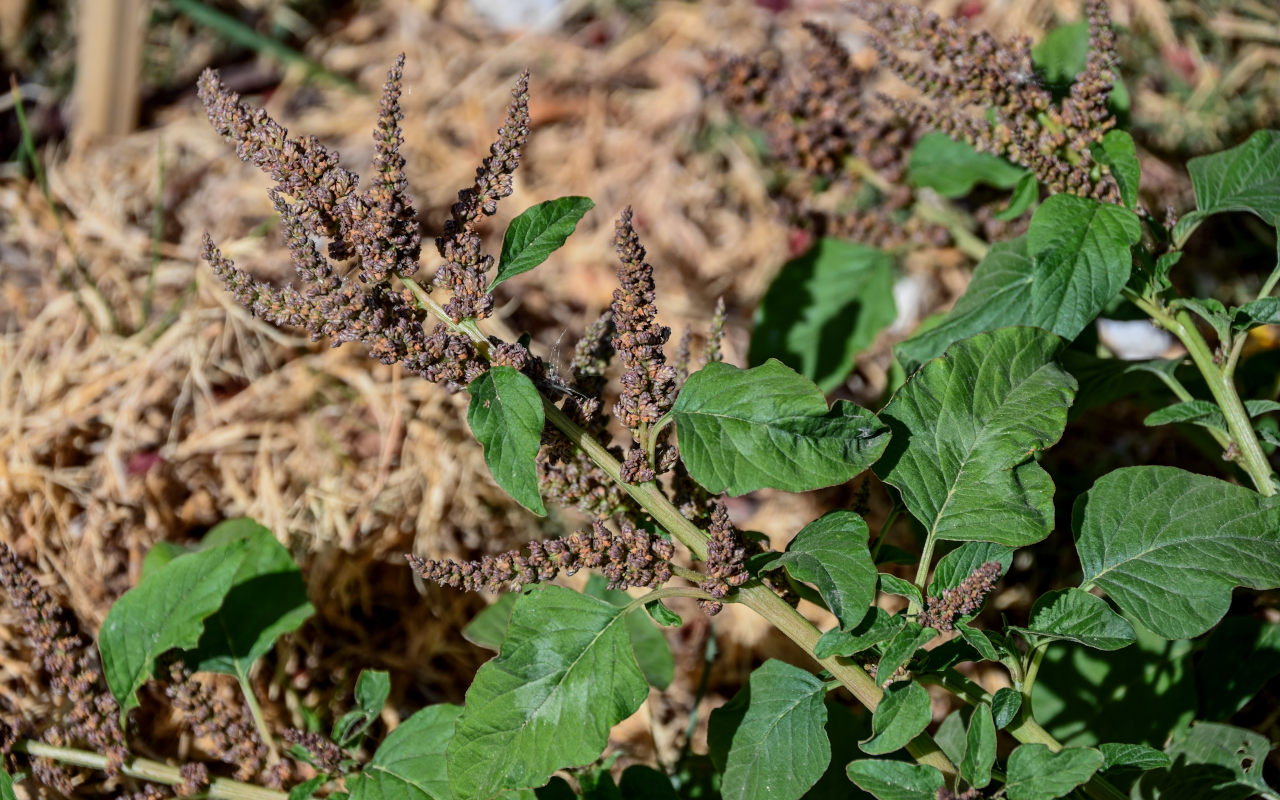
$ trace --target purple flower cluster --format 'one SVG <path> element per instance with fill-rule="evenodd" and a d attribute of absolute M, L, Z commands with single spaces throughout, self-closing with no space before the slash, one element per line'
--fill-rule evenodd
<path fill-rule="evenodd" d="M 980 609 L 987 595 L 991 592 L 1002 573 L 1002 566 L 997 562 L 986 562 L 978 567 L 955 587 L 944 591 L 941 597 L 928 596 L 926 606 L 919 618 L 920 624 L 942 632 L 954 630 L 956 619 L 972 614 Z"/>

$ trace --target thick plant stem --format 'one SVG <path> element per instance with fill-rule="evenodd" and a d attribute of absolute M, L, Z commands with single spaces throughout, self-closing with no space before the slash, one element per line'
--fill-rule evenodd
<path fill-rule="evenodd" d="M 94 752 L 55 746 L 31 740 L 20 740 L 13 745 L 13 751 L 50 759 L 60 763 L 98 770 L 106 770 L 108 757 Z M 220 777 L 212 779 L 203 796 L 215 800 L 287 800 L 288 793 Z M 178 768 L 163 763 L 142 758 L 129 758 L 120 769 L 123 774 L 139 779 L 167 785 L 180 785 L 184 782 Z"/>
<path fill-rule="evenodd" d="M 1125 290 L 1125 296 L 1161 326 L 1173 333 L 1182 343 L 1207 384 L 1214 399 L 1224 415 L 1232 441 L 1239 453 L 1239 462 L 1249 475 L 1258 491 L 1265 496 L 1275 495 L 1277 490 L 1271 476 L 1271 468 L 1251 423 L 1229 374 L 1215 363 L 1213 354 L 1187 311 L 1181 311 L 1171 314 L 1151 301 L 1129 290 Z"/>

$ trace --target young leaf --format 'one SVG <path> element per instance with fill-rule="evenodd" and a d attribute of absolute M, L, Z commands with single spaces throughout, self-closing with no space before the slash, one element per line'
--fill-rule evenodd
<path fill-rule="evenodd" d="M 1039 182 L 1034 173 L 1027 171 L 1019 180 L 1015 186 L 1011 197 L 1006 207 L 993 216 L 997 219 L 1003 221 L 1010 221 L 1016 219 L 1026 212 L 1039 197 Z"/>
<path fill-rule="evenodd" d="M 1237 332 L 1244 332 L 1263 325 L 1269 325 L 1280 324 L 1280 297 L 1264 297 L 1247 303 L 1239 308 L 1233 309 L 1232 326 Z"/>
<path fill-rule="evenodd" d="M 468 387 L 471 397 L 468 409 L 468 423 L 484 450 L 484 458 L 496 482 L 519 503 L 539 516 L 545 516 L 546 510 L 539 493 L 536 460 L 545 419 L 541 397 L 530 379 L 512 367 L 494 366 L 473 381 Z"/>
<path fill-rule="evenodd" d="M 1104 758 L 1101 752 L 1092 748 L 1069 747 L 1056 752 L 1041 744 L 1022 744 L 1013 751 L 1008 760 L 1008 768 L 1005 789 L 1009 800 L 1052 800 L 1066 795 L 1076 787 L 1086 783 L 1102 766 Z"/>
<path fill-rule="evenodd" d="M 1146 772 L 1139 784 L 1140 797 L 1178 800 L 1182 798 L 1212 798 L 1216 800 L 1244 800 L 1260 795 L 1273 799 L 1277 792 L 1266 784 L 1263 773 L 1272 745 L 1266 737 L 1251 731 L 1227 725 L 1201 722 L 1175 732 L 1165 752 L 1173 764 L 1165 770 Z"/>
<path fill-rule="evenodd" d="M 931 188 L 945 197 L 955 198 L 969 194 L 978 183 L 983 183 L 1006 190 L 1018 184 L 1028 171 L 997 156 L 976 151 L 970 144 L 954 140 L 944 133 L 934 131 L 921 137 L 911 152 L 907 180 L 911 185 Z"/>
<path fill-rule="evenodd" d="M 928 691 L 915 681 L 900 681 L 889 686 L 875 710 L 872 720 L 872 736 L 860 743 L 861 749 L 869 755 L 882 755 L 900 749 L 921 733 L 932 719 Z"/>
<path fill-rule="evenodd" d="M 310 779 L 294 786 L 290 789 L 287 796 L 287 800 L 311 800 L 315 793 L 322 785 L 330 780 L 330 776 L 326 774 L 322 773 Z"/>
<path fill-rule="evenodd" d="M 854 366 L 854 356 L 871 345 L 878 332 L 895 320 L 896 312 L 892 291 L 893 282 L 892 259 L 887 253 L 865 245 L 824 237 L 809 251 L 784 265 L 772 282 L 758 306 L 748 354 L 749 364 L 757 366 L 775 357 L 829 392 L 841 383 Z"/>
<path fill-rule="evenodd" d="M 660 690 L 666 690 L 674 677 L 675 663 L 670 647 L 664 635 L 649 619 L 649 615 L 633 612 L 628 614 L 626 622 L 636 660 L 649 683 Z M 624 592 L 607 589 L 607 581 L 599 574 L 591 573 L 583 593 L 598 598 L 620 607 L 625 606 L 632 601 L 632 597 Z"/>
<path fill-rule="evenodd" d="M 671 411 L 677 426 L 681 457 L 695 480 L 712 493 L 728 492 L 732 497 L 765 487 L 800 492 L 845 482 L 867 468 L 883 452 L 888 440 L 888 430 L 871 412 L 842 400 L 829 410 L 820 388 L 772 358 L 768 363 L 745 371 L 723 362 L 712 362 L 688 378 Z"/>
<path fill-rule="evenodd" d="M 135 690 L 152 677 L 156 659 L 170 650 L 193 648 L 200 640 L 205 620 L 220 608 L 249 549 L 249 542 L 241 540 L 181 556 L 155 570 L 146 580 L 124 594 L 110 609 L 100 630 L 98 643 L 107 684 L 119 703 L 122 715 L 138 704 Z"/>
<path fill-rule="evenodd" d="M 878 587 L 881 592 L 905 597 L 918 604 L 924 605 L 924 598 L 920 590 L 912 583 L 889 573 L 877 573 Z"/>
<path fill-rule="evenodd" d="M 1169 639 L 1195 636 L 1209 629 L 1227 612 L 1233 586 L 1243 585 L 1262 590 L 1280 586 L 1280 501 L 1216 479 L 1168 467 L 1150 466 L 1119 469 L 1102 477 L 1076 504 L 1073 521 L 1084 576 L 1083 585 L 1101 587 L 1119 606 L 1157 634 Z"/>
<path fill-rule="evenodd" d="M 944 357 L 925 366 L 896 395 L 880 415 L 893 429 L 893 441 L 874 469 L 882 479 L 900 489 L 906 507 L 923 523 L 930 539 L 991 541 L 1011 547 L 1028 545 L 1046 537 L 1053 526 L 1053 482 L 1033 457 L 1061 437 L 1076 383 L 1072 377 L 1052 361 L 1061 341 L 1056 336 L 1036 328 L 1005 328 L 954 344 Z"/>
<path fill-rule="evenodd" d="M 992 698 L 991 709 L 994 723 L 997 730 L 1002 730 L 1015 720 L 1021 708 L 1022 698 L 1021 693 L 1009 687 L 1002 687 L 996 691 Z"/>
<path fill-rule="evenodd" d="M 1205 218 L 1214 214 L 1235 211 L 1252 212 L 1273 226 L 1280 226 L 1280 131 L 1262 130 L 1256 132 L 1241 145 L 1218 153 L 1191 159 L 1187 164 L 1196 197 L 1197 210 L 1181 218 L 1172 231 L 1173 240 L 1180 247 Z"/>
<path fill-rule="evenodd" d="M 514 276 L 532 270 L 546 260 L 549 255 L 564 244 L 586 212 L 595 205 L 588 197 L 568 196 L 541 203 L 526 210 L 513 219 L 505 234 L 497 272 L 485 291 L 492 292 L 494 288 Z"/>
<path fill-rule="evenodd" d="M 899 668 L 906 664 L 917 651 L 937 635 L 937 631 L 932 628 L 926 628 L 913 621 L 907 621 L 886 645 L 877 669 L 878 682 L 882 684 L 889 681 Z"/>
<path fill-rule="evenodd" d="M 936 800 L 939 791 L 945 788 L 945 779 L 940 771 L 931 766 L 879 759 L 863 759 L 849 763 L 846 770 L 850 780 L 860 788 L 881 800 Z"/>
<path fill-rule="evenodd" d="M 386 702 L 390 692 L 390 678 L 387 672 L 367 669 L 361 671 L 357 680 L 355 695 L 358 707 L 344 714 L 335 723 L 330 738 L 344 748 L 352 746 L 368 729 L 374 720 L 378 718 Z"/>
<path fill-rule="evenodd" d="M 1091 145 L 1091 150 L 1096 161 L 1108 167 L 1119 189 L 1124 206 L 1132 210 L 1136 208 L 1140 176 L 1140 167 L 1133 140 L 1129 133 L 1118 129 L 1113 129 L 1105 134 L 1101 141 Z"/>
<path fill-rule="evenodd" d="M 411 716 L 391 732 L 377 749 L 369 763 L 362 769 L 351 790 L 351 800 L 453 800 L 445 767 L 445 752 L 454 734 L 455 723 L 463 708 L 454 705 L 442 704 L 425 707 Z"/>
<path fill-rule="evenodd" d="M 670 609 L 660 600 L 655 600 L 645 604 L 645 609 L 651 619 L 657 624 L 662 627 L 680 627 L 683 623 L 683 619 L 675 612 Z"/>
<path fill-rule="evenodd" d="M 462 630 L 463 637 L 474 644 L 495 651 L 500 650 L 502 642 L 506 635 L 512 609 L 520 595 L 513 592 L 501 594 L 496 601 L 478 613 Z"/>
<path fill-rule="evenodd" d="M 966 745 L 964 753 L 958 765 L 961 776 L 973 786 L 980 789 L 988 785 L 991 779 L 991 769 L 996 757 L 997 731 L 991 707 L 983 703 L 974 708 L 966 735 Z"/>
<path fill-rule="evenodd" d="M 835 655 L 847 657 L 866 650 L 878 643 L 892 638 L 904 621 L 905 617 L 892 617 L 881 608 L 873 606 L 853 629 L 847 632 L 842 631 L 838 628 L 825 632 L 819 639 L 815 647 L 815 654 L 819 659 Z"/>
<path fill-rule="evenodd" d="M 1104 600 L 1078 588 L 1069 588 L 1049 592 L 1039 598 L 1033 606 L 1028 626 L 1023 630 L 1042 639 L 1066 640 L 1103 650 L 1115 650 L 1133 643 L 1137 639 L 1132 624 L 1113 611 Z"/>
<path fill-rule="evenodd" d="M 812 583 L 817 587 L 828 608 L 839 620 L 842 629 L 848 630 L 863 620 L 875 597 L 877 572 L 867 547 L 868 529 L 864 520 L 854 512 L 838 510 L 829 513 L 805 526 L 788 545 L 785 553 L 768 565 L 769 570 L 785 566 L 794 579 Z"/>
<path fill-rule="evenodd" d="M 271 531 L 250 519 L 242 518 L 221 523 L 211 530 L 202 541 L 203 547 L 215 547 L 229 542 L 244 541 L 248 546 L 219 610 L 205 620 L 204 631 L 195 652 L 184 657 L 194 671 L 218 672 L 246 679 L 253 663 L 272 648 L 278 638 L 297 629 L 314 614 L 315 608 L 308 600 L 306 585 L 298 568 L 288 550 L 279 543 Z"/>
<path fill-rule="evenodd" d="M 1104 764 L 1103 769 L 1108 770 L 1120 768 L 1126 768 L 1144 770 L 1156 769 L 1169 766 L 1171 761 L 1168 755 L 1156 749 L 1143 745 L 1119 743 L 1103 743 L 1098 748 L 1104 757 Z"/>
<path fill-rule="evenodd" d="M 17 800 L 13 786 L 14 782 L 12 778 L 4 768 L 3 765 L 0 765 L 0 800 Z"/>
<path fill-rule="evenodd" d="M 621 608 L 555 585 L 527 591 L 516 603 L 500 655 L 482 666 L 467 693 L 465 708 L 447 751 L 448 775 L 453 792 L 459 797 L 490 796 L 501 790 L 540 786 L 558 769 L 590 763 L 604 750 L 611 727 L 635 712 L 648 695 L 648 686 L 632 652 Z"/>
<path fill-rule="evenodd" d="M 1002 568 L 1001 573 L 1007 571 L 1012 562 L 1014 549 L 990 542 L 967 542 L 948 553 L 938 561 L 928 588 L 928 593 L 933 596 L 941 596 L 945 590 L 957 587 L 963 580 L 984 564 L 990 562 L 999 563 Z"/>
<path fill-rule="evenodd" d="M 727 799 L 797 800 L 819 780 L 830 761 L 830 747 L 824 728 L 828 716 L 824 700 L 826 691 L 823 682 L 808 672 L 776 660 L 770 660 L 753 672 L 745 689 L 746 706 L 739 722 L 733 708 L 718 717 L 714 711 L 711 724 L 716 727 L 721 748 L 726 737 L 731 736 L 724 759 L 721 793 Z M 741 709 L 741 701 L 734 709 Z"/>
<path fill-rule="evenodd" d="M 962 639 L 972 647 L 983 659 L 993 661 L 999 660 L 1000 655 L 986 632 L 970 627 L 963 622 L 956 622 L 956 630 Z"/>

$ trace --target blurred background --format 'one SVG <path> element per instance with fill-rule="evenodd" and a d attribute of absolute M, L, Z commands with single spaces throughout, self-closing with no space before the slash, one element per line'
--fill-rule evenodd
<path fill-rule="evenodd" d="M 490 653 L 465 641 L 459 630 L 488 600 L 416 585 L 403 553 L 470 559 L 583 526 L 574 511 L 535 520 L 494 486 L 464 419 L 466 400 L 369 360 L 356 345 L 335 349 L 252 319 L 225 294 L 198 255 L 204 231 L 258 278 L 289 282 L 289 263 L 265 189 L 270 184 L 212 132 L 195 97 L 194 80 L 206 66 L 296 134 L 315 134 L 359 172 L 370 162 L 378 90 L 396 53 L 406 52 L 403 105 L 408 178 L 428 236 L 435 235 L 493 139 L 518 73 L 530 69 L 533 131 L 515 186 L 486 230 L 495 251 L 509 218 L 532 204 L 563 195 L 587 195 L 597 203 L 567 245 L 538 270 L 501 287 L 497 320 L 512 331 L 531 331 L 540 354 L 564 363 L 582 329 L 608 305 L 614 285 L 613 220 L 630 204 L 657 275 L 662 323 L 704 332 L 717 297 L 728 303 L 727 360 L 743 365 L 755 304 L 782 263 L 806 247 L 806 232 L 786 225 L 771 196 L 777 183 L 756 136 L 705 91 L 709 52 L 799 51 L 806 18 L 831 23 L 858 59 L 872 59 L 853 16 L 835 3 L 603 0 L 84 0 L 77 2 L 0 1 L 0 282 L 0 538 L 42 569 L 52 591 L 95 631 L 111 602 L 136 581 L 144 553 L 158 540 L 191 541 L 222 519 L 250 515 L 273 530 L 301 561 L 318 614 L 255 679 L 270 715 L 289 724 L 343 710 L 360 667 L 391 670 L 394 707 L 410 710 L 428 702 L 460 702 L 474 670 Z M 1143 192 L 1152 208 L 1191 206 L 1185 158 L 1229 147 L 1280 118 L 1280 10 L 1264 0 L 1113 0 L 1133 131 L 1143 158 Z M 679 676 L 670 693 L 616 733 L 640 760 L 681 737 L 711 633 L 726 658 L 713 675 L 706 703 L 721 703 L 764 656 L 798 657 L 744 614 L 728 611 L 712 623 L 694 611 L 671 637 Z M 972 263 L 942 247 L 901 261 L 900 276 L 916 287 L 899 302 L 901 316 L 836 393 L 875 407 L 888 382 L 891 344 L 963 292 Z M 866 489 L 875 514 L 888 507 L 882 488 L 859 484 L 800 496 L 758 492 L 731 504 L 736 524 L 781 538 Z M 1081 17 L 1076 0 L 920 0 L 923 5 L 1001 35 L 1042 33 Z M 1258 233 L 1232 217 L 1196 241 L 1206 261 L 1196 292 L 1230 291 L 1242 253 L 1267 253 Z M 0 699 L 37 716 L 40 703 L 23 689 L 29 670 L 0 606 Z M 1014 568 L 1047 588 L 1070 579 L 1070 536 L 1062 532 Z M 1131 438 L 1136 460 L 1168 460 L 1175 445 L 1140 427 L 1131 433 L 1114 421 L 1104 435 Z M 1017 613 L 1032 597 L 1026 586 L 997 596 L 993 613 Z M 1241 721 L 1278 737 L 1265 705 Z M 423 272 L 433 273 L 437 254 L 427 246 Z M 1194 450 L 1180 463 L 1196 469 L 1204 457 Z M 900 545 L 911 548 L 910 529 L 900 524 Z"/>

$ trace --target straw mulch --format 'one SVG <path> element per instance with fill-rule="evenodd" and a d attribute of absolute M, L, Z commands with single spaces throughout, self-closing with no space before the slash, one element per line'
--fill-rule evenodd
<path fill-rule="evenodd" d="M 356 346 L 332 349 L 262 323 L 231 302 L 198 256 L 200 236 L 208 230 L 232 258 L 261 277 L 289 281 L 287 255 L 272 222 L 265 177 L 239 162 L 206 124 L 191 90 L 169 107 L 147 109 L 155 125 L 126 138 L 71 153 L 53 146 L 44 152 L 56 215 L 37 185 L 9 176 L 0 185 L 0 538 L 34 563 L 90 631 L 97 628 L 111 602 L 136 581 L 145 551 L 158 540 L 191 541 L 222 519 L 249 515 L 275 531 L 301 560 L 319 616 L 276 655 L 287 678 L 260 677 L 275 719 L 297 724 L 296 705 L 344 704 L 354 672 L 362 667 L 393 669 L 396 695 L 411 702 L 460 701 L 474 669 L 487 655 L 458 634 L 483 601 L 414 585 L 402 553 L 472 558 L 581 525 L 569 512 L 536 521 L 496 488 L 464 421 L 465 399 L 370 361 Z M 814 13 L 838 20 L 825 8 L 771 14 L 742 2 L 658 2 L 640 19 L 613 12 L 550 34 L 505 35 L 487 28 L 461 4 L 386 0 L 310 41 L 306 52 L 371 91 L 363 95 L 308 83 L 291 73 L 261 102 L 294 132 L 318 135 L 359 172 L 369 162 L 378 88 L 395 53 L 406 52 L 404 112 L 410 186 L 434 235 L 492 141 L 517 73 L 531 69 L 534 132 L 511 197 L 489 227 L 495 246 L 510 216 L 533 203 L 563 195 L 586 194 L 597 203 L 568 244 L 535 272 L 504 285 L 495 329 L 504 333 L 531 331 L 542 353 L 564 360 L 580 330 L 608 304 L 614 284 L 613 219 L 631 204 L 658 277 L 665 324 L 704 331 L 715 297 L 724 295 L 731 311 L 728 358 L 742 363 L 753 304 L 787 253 L 787 231 L 775 214 L 756 158 L 699 89 L 705 52 L 719 47 L 753 53 L 772 35 L 798 43 L 800 20 Z M 731 507 L 738 524 L 781 536 L 818 515 L 832 494 L 796 497 L 761 494 Z M 1074 2 L 992 0 L 976 24 L 1034 33 L 1078 12 Z M 7 613 L 0 608 L 0 701 L 33 712 L 28 672 Z M 746 615 L 729 611 L 716 624 L 739 649 L 723 680 L 732 688 L 757 656 L 762 632 Z M 952 300 L 965 284 L 961 259 L 942 259 L 922 267 L 936 286 L 933 309 Z M 1163 33 L 1156 0 L 1115 2 L 1117 18 Z M 707 626 L 688 613 L 694 625 L 679 637 L 692 670 Z M 882 388 L 888 341 L 867 362 L 870 391 Z M 210 49 L 194 45 L 179 69 L 193 81 Z M 239 65 L 240 75 L 272 68 L 266 61 Z M 935 2 L 944 12 L 962 3 Z"/>

